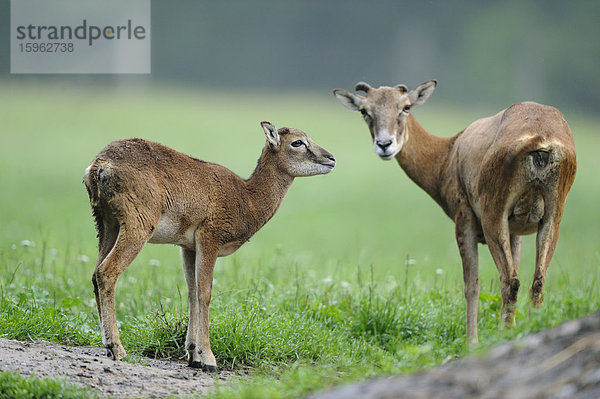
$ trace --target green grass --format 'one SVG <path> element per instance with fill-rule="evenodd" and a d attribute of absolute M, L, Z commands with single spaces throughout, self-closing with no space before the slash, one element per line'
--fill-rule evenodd
<path fill-rule="evenodd" d="M 265 140 L 259 120 L 304 129 L 315 141 L 334 154 L 339 163 L 331 175 L 297 179 L 275 217 L 239 251 L 217 262 L 211 311 L 211 344 L 220 367 L 245 374 L 244 382 L 219 387 L 215 397 L 293 397 L 351 380 L 430 367 L 466 354 L 462 269 L 454 238 L 454 226 L 433 201 L 409 180 L 395 162 L 381 162 L 372 152 L 369 134 L 359 115 L 345 110 L 330 93 L 223 93 L 164 89 L 122 91 L 97 88 L 4 85 L 0 91 L 0 298 L 0 336 L 15 339 L 46 339 L 72 345 L 102 345 L 90 279 L 96 257 L 96 241 L 87 195 L 81 182 L 84 169 L 102 147 L 115 138 L 140 136 L 227 166 L 244 178 L 251 174 Z M 500 303 L 498 273 L 486 247 L 480 247 L 480 273 L 481 293 L 479 325 L 481 348 L 555 325 L 600 309 L 600 214 L 597 210 L 600 188 L 597 182 L 600 121 L 586 116 L 565 113 L 575 135 L 579 165 L 577 178 L 567 201 L 558 247 L 547 275 L 544 307 L 531 310 L 526 293 L 532 281 L 535 242 L 532 236 L 524 240 L 520 277 L 522 284 L 515 330 L 499 330 Z M 177 247 L 148 245 L 121 278 L 117 291 L 117 312 L 123 344 L 133 357 L 143 355 L 170 358 L 184 358 L 187 295 Z M 425 128 L 439 135 L 455 134 L 476 118 L 495 113 L 496 109 L 463 109 L 437 103 L 434 98 L 414 112 Z"/>
<path fill-rule="evenodd" d="M 55 398 L 70 399 L 93 399 L 99 396 L 90 389 L 83 389 L 67 383 L 65 379 L 39 379 L 34 376 L 28 377 L 22 377 L 16 373 L 4 373 L 0 372 L 0 399 L 12 399 L 16 398 L 23 399 L 51 399 Z"/>

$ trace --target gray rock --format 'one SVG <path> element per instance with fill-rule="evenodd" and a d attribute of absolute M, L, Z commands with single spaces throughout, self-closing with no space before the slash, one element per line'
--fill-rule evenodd
<path fill-rule="evenodd" d="M 600 399 L 600 312 L 582 319 L 566 323 L 554 329 L 542 332 L 492 349 L 487 356 L 481 357 L 471 356 L 428 371 L 371 380 L 339 387 L 332 390 L 312 395 L 308 399 L 350 399 L 354 398 L 369 399 L 431 399 L 435 398 L 452 399 L 478 398 L 483 399 L 556 399 L 560 398 L 577 399 Z"/>

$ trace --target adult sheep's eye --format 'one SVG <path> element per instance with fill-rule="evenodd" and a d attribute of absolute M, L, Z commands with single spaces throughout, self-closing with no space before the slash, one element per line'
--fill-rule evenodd
<path fill-rule="evenodd" d="M 297 148 L 303 145 L 303 142 L 301 140 L 297 140 L 291 143 L 291 145 L 292 147 Z"/>
<path fill-rule="evenodd" d="M 364 109 L 360 109 L 360 111 L 363 116 L 364 117 L 366 118 L 370 118 L 370 116 L 366 110 Z"/>
<path fill-rule="evenodd" d="M 403 109 L 406 113 L 407 112 L 410 110 L 411 106 L 411 104 L 406 104 Z"/>

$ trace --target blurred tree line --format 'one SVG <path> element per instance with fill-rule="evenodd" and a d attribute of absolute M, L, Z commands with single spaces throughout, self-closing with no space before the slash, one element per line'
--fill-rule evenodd
<path fill-rule="evenodd" d="M 506 104 L 528 99 L 593 112 L 600 106 L 600 2 L 592 0 L 559 1 L 555 0 L 458 1 L 352 0 L 257 1 L 153 0 L 152 5 L 152 73 L 150 77 L 97 76 L 86 79 L 108 81 L 139 80 L 235 89 L 329 90 L 335 87 L 352 88 L 357 81 L 364 80 L 374 85 L 405 83 L 411 87 L 430 78 L 438 79 L 441 89 L 437 95 L 450 102 Z M 0 42 L 0 69 L 7 80 L 31 79 L 31 77 L 9 75 L 8 39 Z M 9 1 L 1 0 L 0 9 L 4 24 L 0 28 L 8 38 Z"/>

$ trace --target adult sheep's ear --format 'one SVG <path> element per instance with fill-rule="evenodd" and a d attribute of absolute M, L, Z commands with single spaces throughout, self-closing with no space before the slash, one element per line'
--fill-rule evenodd
<path fill-rule="evenodd" d="M 365 99 L 366 98 L 362 96 L 344 89 L 334 89 L 333 93 L 340 102 L 349 109 L 354 111 L 359 110 L 360 106 Z"/>
<path fill-rule="evenodd" d="M 274 148 L 278 147 L 280 144 L 280 137 L 274 125 L 267 121 L 263 121 L 262 120 L 261 125 L 265 133 L 267 139 L 271 146 Z"/>
<path fill-rule="evenodd" d="M 355 86 L 355 91 L 362 91 L 368 94 L 368 93 L 372 88 L 372 86 L 367 83 L 363 81 L 359 81 Z"/>
<path fill-rule="evenodd" d="M 437 84 L 437 80 L 430 80 L 423 83 L 416 87 L 414 90 L 410 91 L 408 95 L 412 105 L 417 105 L 425 103 L 431 95 L 435 89 Z"/>

